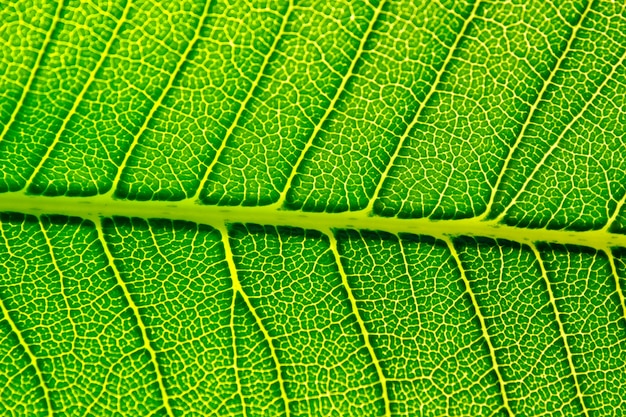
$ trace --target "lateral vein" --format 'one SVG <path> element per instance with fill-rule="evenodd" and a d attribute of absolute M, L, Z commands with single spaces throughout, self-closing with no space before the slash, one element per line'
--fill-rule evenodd
<path fill-rule="evenodd" d="M 120 273 L 114 263 L 114 258 L 107 245 L 102 227 L 102 220 L 98 218 L 89 218 L 94 223 L 98 239 L 105 255 L 108 263 L 115 277 L 117 284 L 122 291 L 125 299 L 136 320 L 141 336 L 144 347 L 148 354 L 151 362 L 155 370 L 156 379 L 166 413 L 170 417 L 174 417 L 174 415 L 164 383 L 164 379 L 159 366 L 155 349 L 152 346 L 147 334 L 147 328 L 143 320 L 138 307 L 135 303 L 126 284 L 122 278 Z"/>
<path fill-rule="evenodd" d="M 581 390 L 577 372 L 573 362 L 573 358 L 563 323 L 560 316 L 552 288 L 552 284 L 549 280 L 546 269 L 540 254 L 535 244 L 532 242 L 529 246 L 533 252 L 539 265 L 541 274 L 548 291 L 550 303 L 559 329 L 560 335 L 563 341 L 566 353 L 568 363 L 574 382 L 577 397 L 580 401 L 584 416 L 589 417 L 589 412 L 584 401 L 584 398 Z"/>
<path fill-rule="evenodd" d="M 3 140 L 6 134 L 15 121 L 16 117 L 24 103 L 26 96 L 30 90 L 40 68 L 43 59 L 51 41 L 53 34 L 60 19 L 60 16 L 64 6 L 64 1 L 62 0 L 58 2 L 54 17 L 44 39 L 42 46 L 34 63 L 33 68 L 21 93 L 20 97 L 13 110 L 9 119 L 0 132 L 0 142 Z"/>
<path fill-rule="evenodd" d="M 499 366 L 494 347 L 489 334 L 485 319 L 481 311 L 475 295 L 472 289 L 459 255 L 452 241 L 449 237 L 445 237 L 443 240 L 446 244 L 455 262 L 458 269 L 466 291 L 469 296 L 476 315 L 480 323 L 481 332 L 483 337 L 486 342 L 493 368 L 495 372 L 500 388 L 500 392 L 503 402 L 503 407 L 509 416 L 513 417 L 515 415 L 510 407 L 508 395 L 506 391 L 506 385 Z"/>
<path fill-rule="evenodd" d="M 88 78 L 73 103 L 71 108 L 63 119 L 62 124 L 57 131 L 52 142 L 48 147 L 46 152 L 32 172 L 23 189 L 28 190 L 35 178 L 42 168 L 56 146 L 66 129 L 69 122 L 80 104 L 89 88 L 94 81 L 97 73 L 100 69 L 108 56 L 113 43 L 119 32 L 123 24 L 126 20 L 130 9 L 131 0 L 127 0 L 124 10 L 105 46 L 105 48 L 96 64 L 90 73 Z"/>
<path fill-rule="evenodd" d="M 370 37 L 382 11 L 386 0 L 381 0 L 379 5 L 375 10 L 372 18 L 363 36 L 353 59 L 348 69 L 335 93 L 334 97 L 326 108 L 325 112 L 315 126 L 298 158 L 294 164 L 288 177 L 283 190 L 280 195 L 278 200 L 274 204 L 279 207 L 283 205 L 296 175 L 299 167 L 303 161 L 308 151 L 312 146 L 326 120 L 334 110 L 349 80 L 351 79 L 355 69 L 365 49 L 365 46 Z"/>
<path fill-rule="evenodd" d="M 225 257 L 233 283 L 233 299 L 239 294 L 242 298 L 247 308 L 252 315 L 255 321 L 268 344 L 272 360 L 276 368 L 278 381 L 281 394 L 281 398 L 284 404 L 286 417 L 290 417 L 289 400 L 282 375 L 280 362 L 277 355 L 276 350 L 273 343 L 273 339 L 263 324 L 261 319 L 244 290 L 239 279 L 236 265 L 235 265 L 233 253 L 230 245 L 228 231 L 225 223 L 215 227 L 220 233 L 225 253 Z"/>
<path fill-rule="evenodd" d="M 514 153 L 521 143 L 528 128 L 531 124 L 532 119 L 540 104 L 554 77 L 560 68 L 570 50 L 587 15 L 591 8 L 593 1 L 589 0 L 584 10 L 576 23 L 573 27 L 564 49 L 552 68 L 548 77 L 542 84 L 541 88 L 538 93 L 527 114 L 523 124 L 516 138 L 507 155 L 502 168 L 494 185 L 486 208 L 483 215 L 484 217 L 488 217 L 491 213 L 495 198 L 497 192 L 503 179 L 505 173 L 512 159 Z"/>
<path fill-rule="evenodd" d="M 373 213 L 374 202 L 378 199 L 384 183 L 396 161 L 402 148 L 412 129 L 418 122 L 421 114 L 436 91 L 441 79 L 453 57 L 454 53 L 457 49 L 468 28 L 470 23 L 475 17 L 481 0 L 476 0 L 470 13 L 464 22 L 454 42 L 451 46 L 429 89 L 425 97 L 419 104 L 418 108 L 410 121 L 407 125 L 395 148 L 394 152 L 391 156 L 388 163 L 383 171 L 370 200 L 364 210 L 369 213 Z"/>
<path fill-rule="evenodd" d="M 510 201 L 504 208 L 500 214 L 496 217 L 496 221 L 501 221 L 505 216 L 510 208 L 514 206 L 518 199 L 526 189 L 526 187 L 530 184 L 534 177 L 547 160 L 558 147 L 561 141 L 579 119 L 586 113 L 588 109 L 595 100 L 598 97 L 602 90 L 612 78 L 616 71 L 623 63 L 626 56 L 626 50 L 622 56 L 603 80 L 586 103 L 565 127 L 547 151 L 543 155 L 523 184 Z"/>
<path fill-rule="evenodd" d="M 54 412 L 50 396 L 50 389 L 46 383 L 44 376 L 38 363 L 37 359 L 29 345 L 24 338 L 20 330 L 10 315 L 8 309 L 5 304 L 3 297 L 0 297 L 0 308 L 2 311 L 3 317 L 8 324 L 12 331 L 16 336 L 20 344 L 23 348 L 32 365 L 43 392 L 44 399 L 46 404 L 49 417 L 53 416 Z M 0 221 L 0 236 L 6 241 L 7 241 L 2 223 Z"/>
<path fill-rule="evenodd" d="M 201 14 L 193 36 L 188 43 L 169 78 L 168 82 L 161 92 L 158 98 L 153 104 L 148 114 L 144 119 L 143 123 L 140 128 L 134 136 L 130 146 L 117 170 L 116 175 L 111 183 L 111 187 L 107 193 L 114 194 L 121 179 L 122 174 L 133 152 L 154 116 L 156 112 L 161 106 L 164 99 L 168 94 L 172 87 L 177 76 L 180 72 L 185 62 L 187 62 L 189 55 L 193 48 L 200 38 L 200 34 L 205 22 L 208 10 L 213 0 L 205 0 L 205 5 Z"/>
<path fill-rule="evenodd" d="M 283 17 L 279 30 L 275 36 L 273 42 L 264 58 L 258 73 L 249 90 L 246 96 L 242 102 L 233 120 L 227 130 L 221 142 L 220 146 L 216 151 L 213 159 L 207 168 L 194 195 L 190 199 L 194 201 L 198 200 L 210 176 L 210 173 L 218 162 L 227 145 L 228 140 L 237 126 L 240 119 L 247 107 L 248 103 L 256 91 L 258 85 L 266 70 L 271 58 L 274 54 L 280 40 L 283 36 L 286 30 L 287 23 L 294 9 L 294 0 L 289 0 L 288 9 Z"/>
<path fill-rule="evenodd" d="M 381 386 L 382 394 L 382 400 L 384 404 L 385 414 L 386 417 L 391 417 L 391 403 L 387 386 L 387 381 L 376 353 L 370 339 L 370 334 L 361 315 L 360 311 L 357 305 L 357 301 L 349 284 L 347 275 L 342 265 L 337 245 L 337 240 L 332 230 L 328 229 L 322 231 L 329 239 L 331 253 L 332 253 L 341 278 L 342 284 L 345 290 L 358 326 L 365 345 L 374 365 Z"/>

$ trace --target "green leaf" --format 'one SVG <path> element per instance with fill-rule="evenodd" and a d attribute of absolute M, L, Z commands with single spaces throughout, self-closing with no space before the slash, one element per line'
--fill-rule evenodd
<path fill-rule="evenodd" d="M 129 1 L 0 0 L 0 414 L 10 416 L 197 416 L 214 415 L 266 416 L 623 416 L 626 411 L 626 45 L 626 5 L 612 0 L 497 1 L 363 0 L 235 0 Z"/>

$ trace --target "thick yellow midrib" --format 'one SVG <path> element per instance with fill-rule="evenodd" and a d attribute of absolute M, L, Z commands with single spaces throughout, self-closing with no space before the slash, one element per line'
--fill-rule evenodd
<path fill-rule="evenodd" d="M 0 212 L 11 212 L 37 216 L 46 215 L 60 215 L 83 218 L 106 217 L 132 217 L 150 219 L 179 220 L 208 225 L 219 229 L 225 224 L 242 223 L 291 227 L 315 230 L 340 229 L 370 230 L 398 235 L 403 233 L 430 236 L 441 239 L 460 236 L 506 240 L 523 244 L 542 242 L 589 247 L 599 250 L 621 247 L 626 249 L 626 235 L 611 233 L 605 230 L 573 231 L 523 228 L 475 218 L 452 220 L 432 220 L 427 218 L 405 219 L 371 216 L 366 210 L 337 213 L 308 212 L 285 210 L 276 206 L 236 207 L 201 205 L 190 199 L 178 202 L 117 200 L 108 196 L 76 197 L 52 197 L 27 195 L 23 192 L 0 193 Z"/>

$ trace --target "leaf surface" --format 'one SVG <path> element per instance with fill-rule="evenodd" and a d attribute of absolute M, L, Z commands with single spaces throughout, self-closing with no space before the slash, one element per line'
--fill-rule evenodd
<path fill-rule="evenodd" d="M 385 416 L 623 416 L 626 412 L 626 121 L 626 6 L 616 1 L 351 1 L 187 0 L 179 2 L 131 1 L 0 1 L 0 414 L 12 416 L 346 415 Z"/>

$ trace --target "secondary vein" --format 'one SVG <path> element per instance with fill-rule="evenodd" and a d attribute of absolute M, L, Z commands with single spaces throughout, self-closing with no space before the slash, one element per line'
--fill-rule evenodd
<path fill-rule="evenodd" d="M 345 290 L 358 326 L 366 347 L 374 365 L 381 386 L 382 394 L 382 399 L 384 404 L 385 414 L 386 417 L 391 417 L 390 399 L 388 391 L 386 378 L 379 360 L 370 339 L 370 334 L 361 315 L 360 311 L 358 307 L 356 298 L 353 293 L 348 281 L 347 275 L 342 265 L 337 245 L 337 240 L 332 230 L 329 229 L 322 232 L 329 238 L 330 249 L 341 277 L 342 285 Z"/>
<path fill-rule="evenodd" d="M 335 93 L 334 97 L 326 108 L 325 112 L 315 126 L 298 158 L 294 164 L 286 181 L 284 188 L 279 197 L 275 205 L 279 207 L 283 205 L 300 166 L 309 150 L 312 146 L 326 120 L 334 110 L 335 107 L 353 74 L 356 67 L 365 49 L 366 44 L 373 32 L 374 27 L 380 16 L 386 0 L 381 0 L 379 6 L 375 9 L 374 14 L 363 36 L 353 59 L 348 69 Z"/>
<path fill-rule="evenodd" d="M 481 311 L 475 295 L 472 289 L 459 255 L 452 241 L 449 237 L 442 239 L 446 244 L 455 262 L 465 287 L 465 289 L 470 298 L 473 307 L 480 324 L 480 329 L 487 345 L 493 368 L 495 372 L 500 388 L 500 392 L 503 402 L 503 407 L 509 416 L 513 417 L 515 415 L 510 406 L 505 381 L 501 373 L 495 352 L 495 350 L 489 334 L 485 319 Z"/>
<path fill-rule="evenodd" d="M 395 148 L 394 152 L 391 156 L 389 161 L 379 179 L 376 187 L 368 204 L 365 208 L 365 212 L 373 213 L 374 202 L 378 199 L 384 183 L 396 161 L 403 146 L 411 131 L 419 120 L 421 114 L 436 91 L 437 86 L 439 85 L 442 77 L 449 65 L 462 39 L 466 33 L 470 23 L 475 17 L 479 6 L 482 1 L 476 0 L 472 9 L 462 26 L 447 54 L 445 59 L 438 71 L 427 93 L 410 121 L 407 125 Z"/>
<path fill-rule="evenodd" d="M 115 277 L 117 284 L 122 291 L 125 299 L 136 320 L 141 336 L 144 347 L 149 356 L 149 359 L 155 370 L 156 378 L 158 386 L 162 399 L 165 411 L 169 417 L 175 417 L 170 402 L 169 397 L 164 384 L 164 379 L 159 366 L 155 349 L 153 347 L 147 334 L 147 327 L 144 323 L 138 307 L 134 301 L 126 284 L 114 263 L 114 257 L 110 251 L 105 239 L 101 220 L 97 218 L 91 218 L 96 230 L 98 239 L 105 255 L 108 263 Z"/>
<path fill-rule="evenodd" d="M 585 417 L 589 417 L 589 412 L 585 404 L 576 369 L 573 362 L 573 358 L 567 337 L 554 295 L 551 282 L 549 280 L 547 272 L 540 253 L 535 244 L 529 244 L 530 247 L 539 265 L 542 278 L 547 288 L 550 302 L 559 330 L 566 352 L 567 360 L 574 383 L 577 397 L 580 401 L 583 413 Z"/>
<path fill-rule="evenodd" d="M 238 277 L 238 271 L 234 261 L 234 256 L 230 245 L 228 231 L 225 224 L 220 224 L 217 228 L 221 235 L 222 243 L 225 253 L 225 257 L 229 270 L 233 284 L 233 297 L 236 297 L 238 293 L 242 298 L 248 310 L 252 315 L 255 321 L 268 344 L 272 360 L 276 368 L 279 385 L 281 394 L 281 398 L 284 404 L 285 412 L 286 417 L 290 417 L 289 400 L 285 386 L 285 382 L 282 376 L 281 367 L 272 338 L 262 322 L 262 321 L 244 290 Z"/>

